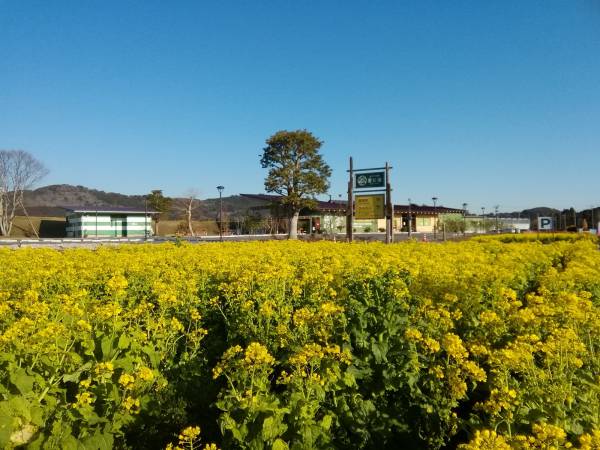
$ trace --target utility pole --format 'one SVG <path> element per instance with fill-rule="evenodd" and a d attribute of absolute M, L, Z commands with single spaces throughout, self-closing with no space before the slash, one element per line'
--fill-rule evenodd
<path fill-rule="evenodd" d="M 485 214 L 485 207 L 481 207 L 482 213 L 482 223 L 483 233 L 487 232 L 486 231 Z"/>
<path fill-rule="evenodd" d="M 222 191 L 224 190 L 224 186 L 220 185 L 217 188 L 219 192 L 220 209 L 219 212 L 219 232 L 220 240 L 222 243 L 223 239 L 223 233 L 222 220 L 223 216 L 222 197 Z"/>
<path fill-rule="evenodd" d="M 347 239 L 348 243 L 353 241 L 353 159 L 351 156 L 349 159 L 349 174 L 348 191 L 348 195 L 347 212 L 346 210 L 347 218 L 347 224 L 346 229 Z"/>
<path fill-rule="evenodd" d="M 463 234 L 464 236 L 466 233 L 467 225 L 466 216 L 467 212 L 467 208 L 468 204 L 467 203 L 463 203 L 463 223 L 464 227 Z"/>
<path fill-rule="evenodd" d="M 408 236 L 410 240 L 412 233 L 412 217 L 411 204 L 411 200 L 412 199 L 408 198 Z"/>
<path fill-rule="evenodd" d="M 495 212 L 496 232 L 498 235 L 499 231 L 498 214 L 499 205 L 495 205 L 497 206 L 494 206 Z"/>
<path fill-rule="evenodd" d="M 386 244 L 393 243 L 393 207 L 391 197 L 391 186 L 389 178 L 389 165 L 387 161 L 385 164 L 386 192 Z"/>
<path fill-rule="evenodd" d="M 147 225 L 147 197 L 145 194 L 144 199 L 145 212 L 144 219 L 144 240 L 146 241 L 148 236 Z"/>
<path fill-rule="evenodd" d="M 436 203 L 438 199 L 437 197 L 432 197 L 433 204 L 434 208 L 433 230 L 434 234 L 434 241 L 437 240 L 437 210 Z"/>

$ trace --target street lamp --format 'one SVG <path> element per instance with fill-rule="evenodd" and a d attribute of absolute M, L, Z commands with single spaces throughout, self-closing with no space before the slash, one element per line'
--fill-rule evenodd
<path fill-rule="evenodd" d="M 486 230 L 485 215 L 485 207 L 481 207 L 482 213 L 482 224 L 483 232 L 484 234 Z"/>
<path fill-rule="evenodd" d="M 412 234 L 412 217 L 411 204 L 411 200 L 412 199 L 408 198 L 408 235 L 409 239 L 411 238 Z"/>
<path fill-rule="evenodd" d="M 144 204 L 145 208 L 144 223 L 144 241 L 147 241 L 148 236 L 147 223 L 147 197 L 148 196 L 144 195 Z"/>
<path fill-rule="evenodd" d="M 467 226 L 466 219 L 467 208 L 468 204 L 466 203 L 464 203 L 462 204 L 463 208 L 463 222 L 464 226 L 463 235 L 467 234 L 466 233 Z"/>
<path fill-rule="evenodd" d="M 494 206 L 495 212 L 496 232 L 497 233 L 499 233 L 498 213 L 499 205 L 495 205 L 497 206 Z"/>
<path fill-rule="evenodd" d="M 434 217 L 433 226 L 434 236 L 434 240 L 437 240 L 436 226 L 437 220 L 437 214 L 436 203 L 438 199 L 437 197 L 432 197 L 433 204 L 434 208 Z"/>
<path fill-rule="evenodd" d="M 219 212 L 219 231 L 220 241 L 223 241 L 222 219 L 223 210 L 222 205 L 222 191 L 224 190 L 224 186 L 220 185 L 217 188 L 219 192 L 220 207 Z"/>

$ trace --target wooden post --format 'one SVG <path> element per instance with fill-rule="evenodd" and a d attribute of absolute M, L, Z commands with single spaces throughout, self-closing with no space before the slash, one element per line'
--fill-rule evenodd
<path fill-rule="evenodd" d="M 393 207 L 391 199 L 391 186 L 389 178 L 389 165 L 387 161 L 385 164 L 386 190 L 386 237 L 385 241 L 387 245 L 388 244 L 393 242 Z"/>
<path fill-rule="evenodd" d="M 348 191 L 348 195 L 347 212 L 346 210 L 347 218 L 346 222 L 347 236 L 347 241 L 352 243 L 353 239 L 353 159 L 351 156 L 349 159 L 349 176 Z"/>

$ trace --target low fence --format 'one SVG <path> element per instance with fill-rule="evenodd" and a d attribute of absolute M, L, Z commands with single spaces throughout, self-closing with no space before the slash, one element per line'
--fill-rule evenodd
<path fill-rule="evenodd" d="M 30 238 L 16 239 L 6 238 L 0 240 L 0 248 L 42 247 L 53 248 L 87 247 L 94 248 L 106 245 L 133 244 L 153 244 L 169 242 L 179 242 L 202 243 L 206 242 L 247 241 L 284 239 L 288 236 L 284 234 L 262 234 L 260 235 L 223 235 L 222 238 L 218 235 L 214 235 L 194 237 L 153 237 L 145 239 L 144 237 L 134 238 L 46 238 L 34 239 Z"/>

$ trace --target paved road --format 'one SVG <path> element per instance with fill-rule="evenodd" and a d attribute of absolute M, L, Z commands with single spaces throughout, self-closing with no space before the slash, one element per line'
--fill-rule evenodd
<path fill-rule="evenodd" d="M 217 236 L 204 236 L 192 238 L 186 238 L 156 237 L 145 240 L 141 238 L 88 238 L 80 239 L 70 238 L 54 239 L 50 238 L 38 239 L 0 239 L 0 248 L 55 248 L 59 249 L 80 247 L 87 248 L 95 248 L 101 246 L 127 244 L 159 243 L 183 241 L 194 243 L 204 243 L 219 242 L 221 237 Z M 284 234 L 273 235 L 269 234 L 261 234 L 259 235 L 223 235 L 223 242 L 263 241 L 270 240 L 285 240 L 288 236 Z M 353 238 L 357 241 L 384 241 L 386 236 L 382 233 L 355 233 Z M 299 235 L 299 239 L 305 241 L 334 240 L 332 235 Z M 433 241 L 433 233 L 413 233 L 411 238 L 420 241 Z M 394 242 L 408 241 L 408 233 L 398 233 L 394 235 Z M 447 234 L 447 240 L 463 239 L 461 234 Z M 343 242 L 346 238 L 344 234 L 336 234 L 335 240 Z M 442 236 L 438 234 L 438 240 L 442 241 Z"/>

